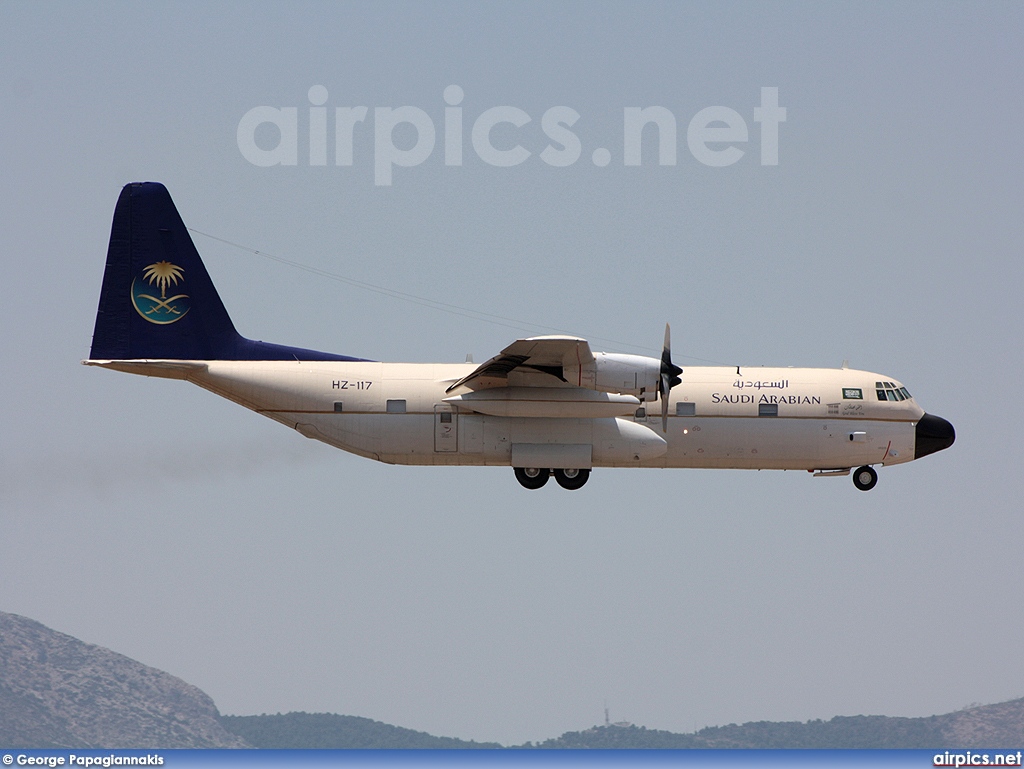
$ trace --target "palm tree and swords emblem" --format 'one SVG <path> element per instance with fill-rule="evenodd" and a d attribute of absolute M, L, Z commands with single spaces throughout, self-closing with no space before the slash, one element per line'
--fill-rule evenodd
<path fill-rule="evenodd" d="M 137 279 L 133 280 L 131 292 L 133 304 L 140 315 L 146 320 L 156 324 L 169 324 L 181 319 L 190 309 L 189 295 L 183 293 L 168 297 L 167 292 L 168 288 L 177 287 L 179 282 L 184 283 L 184 268 L 167 261 L 160 261 L 144 267 L 142 278 L 147 283 L 140 283 Z M 147 284 L 160 290 L 159 298 L 148 292 Z"/>

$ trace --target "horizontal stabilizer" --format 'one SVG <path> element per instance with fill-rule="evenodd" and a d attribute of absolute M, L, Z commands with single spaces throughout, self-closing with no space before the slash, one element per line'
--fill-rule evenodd
<path fill-rule="evenodd" d="M 201 373 L 208 370 L 208 364 L 202 361 L 170 360 L 95 360 L 91 359 L 82 361 L 84 365 L 95 366 L 123 372 L 155 377 L 187 380 L 190 374 Z"/>

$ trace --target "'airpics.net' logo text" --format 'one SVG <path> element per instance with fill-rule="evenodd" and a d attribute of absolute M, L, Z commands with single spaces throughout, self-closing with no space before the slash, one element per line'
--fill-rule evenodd
<path fill-rule="evenodd" d="M 357 132 L 373 132 L 374 183 L 378 186 L 391 186 L 396 166 L 406 168 L 423 164 L 433 153 L 439 137 L 433 118 L 423 109 L 413 106 L 373 108 L 371 128 L 367 106 L 334 107 L 333 138 L 328 129 L 327 88 L 316 84 L 308 90 L 308 165 L 328 166 L 328 147 L 333 145 L 333 164 L 340 167 L 353 166 Z M 237 127 L 237 146 L 246 161 L 260 167 L 299 165 L 299 107 L 256 106 L 244 114 Z M 708 167 L 725 167 L 739 162 L 748 151 L 743 147 L 750 142 L 748 123 L 741 113 L 726 106 L 710 106 L 697 111 L 686 127 L 686 144 L 693 159 Z M 519 131 L 534 119 L 523 109 L 507 105 L 488 108 L 474 118 L 468 132 L 472 149 L 481 161 L 496 168 L 518 166 L 535 154 L 521 145 L 525 135 Z M 657 134 L 658 165 L 677 165 L 677 117 L 664 106 L 624 107 L 620 159 L 625 167 L 642 165 L 642 135 L 646 126 L 653 124 Z M 552 167 L 572 167 L 585 151 L 579 136 L 571 130 L 582 115 L 569 106 L 554 106 L 544 111 L 539 124 L 548 143 L 538 154 L 541 161 Z M 786 109 L 778 104 L 778 87 L 762 87 L 760 105 L 752 109 L 752 120 L 759 125 L 760 165 L 779 165 L 779 125 L 786 121 Z M 466 117 L 462 105 L 465 93 L 457 84 L 444 88 L 443 149 L 445 166 L 463 166 Z M 600 146 L 589 153 L 592 164 L 603 168 L 614 160 L 612 150 Z"/>

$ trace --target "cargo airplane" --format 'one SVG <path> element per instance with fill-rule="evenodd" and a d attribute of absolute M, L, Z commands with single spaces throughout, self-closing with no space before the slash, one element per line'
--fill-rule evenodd
<path fill-rule="evenodd" d="M 116 204 L 90 356 L 84 364 L 136 374 L 186 380 L 292 428 L 307 437 L 367 458 L 393 464 L 509 466 L 524 488 L 539 489 L 552 477 L 565 489 L 582 488 L 594 467 L 802 469 L 823 476 L 851 474 L 856 488 L 869 491 L 878 479 L 874 467 L 906 463 L 952 446 L 956 435 L 950 422 L 925 412 L 902 383 L 891 376 L 844 368 L 678 367 L 671 360 L 668 326 L 661 358 L 593 351 L 586 340 L 570 336 L 542 336 L 517 340 L 485 363 L 388 363 L 249 340 L 236 331 L 166 187 L 155 182 L 125 185 Z"/>

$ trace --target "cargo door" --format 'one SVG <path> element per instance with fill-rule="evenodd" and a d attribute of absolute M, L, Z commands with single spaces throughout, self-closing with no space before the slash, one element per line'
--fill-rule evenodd
<path fill-rule="evenodd" d="M 434 408 L 434 452 L 458 452 L 458 423 L 453 407 L 449 404 L 436 404 Z"/>

